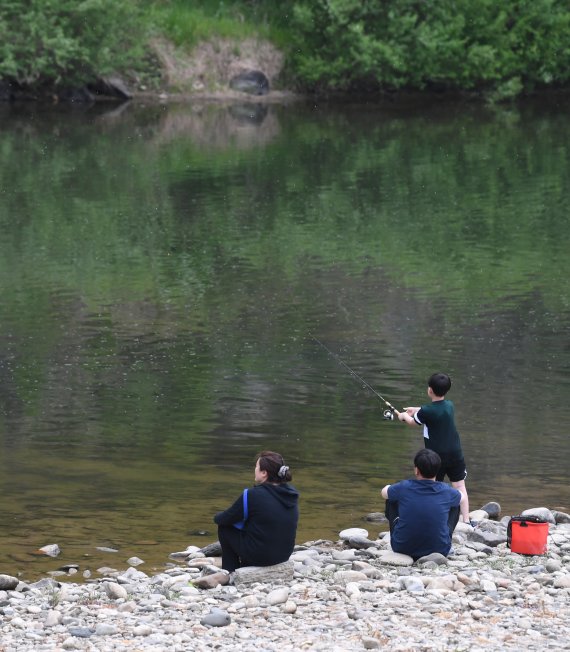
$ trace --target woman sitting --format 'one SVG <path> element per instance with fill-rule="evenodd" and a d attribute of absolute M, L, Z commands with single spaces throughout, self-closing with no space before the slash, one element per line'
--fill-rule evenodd
<path fill-rule="evenodd" d="M 246 496 L 241 495 L 228 509 L 215 515 L 214 520 L 218 525 L 218 535 L 222 550 L 222 567 L 231 572 L 243 566 L 268 566 L 280 563 L 288 560 L 294 548 L 298 516 L 298 492 L 293 486 L 288 484 L 292 479 L 291 473 L 280 454 L 265 450 L 257 455 L 254 475 L 256 486 L 245 490 Z"/>

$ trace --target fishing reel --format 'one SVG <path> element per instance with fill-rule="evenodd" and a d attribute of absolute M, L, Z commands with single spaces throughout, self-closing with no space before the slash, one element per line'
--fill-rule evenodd
<path fill-rule="evenodd" d="M 383 413 L 383 418 L 386 420 L 394 420 L 394 412 L 390 409 L 386 409 Z"/>

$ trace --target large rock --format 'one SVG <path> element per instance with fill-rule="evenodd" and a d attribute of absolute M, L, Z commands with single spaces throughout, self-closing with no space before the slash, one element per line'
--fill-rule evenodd
<path fill-rule="evenodd" d="M 477 522 L 488 519 L 490 517 L 489 516 L 488 512 L 483 509 L 479 509 L 481 510 L 475 510 L 469 513 L 469 516 L 471 520 Z"/>
<path fill-rule="evenodd" d="M 122 599 L 126 600 L 128 596 L 127 590 L 122 586 L 116 583 L 112 582 L 104 582 L 104 588 L 109 598 L 116 600 Z"/>
<path fill-rule="evenodd" d="M 205 556 L 203 557 L 217 557 L 222 555 L 222 550 L 220 542 L 218 541 L 207 545 L 200 549 L 199 552 Z"/>
<path fill-rule="evenodd" d="M 279 581 L 283 582 L 292 581 L 294 573 L 294 562 L 290 560 L 273 566 L 260 567 L 256 566 L 244 567 L 237 569 L 233 574 L 233 582 L 236 587 L 243 586 L 257 582 L 268 583 Z"/>
<path fill-rule="evenodd" d="M 544 521 L 553 524 L 557 524 L 553 513 L 548 508 L 544 507 L 538 507 L 536 508 L 532 508 L 525 510 L 520 514 L 523 516 L 535 516 L 540 518 Z"/>
<path fill-rule="evenodd" d="M 231 89 L 253 95 L 265 95 L 269 93 L 270 86 L 269 81 L 263 72 L 256 70 L 248 70 L 240 73 L 231 78 L 229 84 Z"/>
<path fill-rule="evenodd" d="M 37 551 L 37 554 L 43 554 L 47 556 L 53 557 L 57 557 L 61 552 L 60 548 L 59 548 L 58 544 L 49 544 L 42 547 Z"/>
<path fill-rule="evenodd" d="M 102 77 L 94 82 L 88 84 L 88 90 L 97 95 L 116 98 L 124 100 L 131 99 L 133 95 L 123 80 L 116 76 L 111 76 L 107 77 Z"/>
<path fill-rule="evenodd" d="M 377 546 L 376 542 L 372 541 L 366 537 L 358 536 L 351 536 L 346 542 L 351 548 L 358 549 L 365 549 Z"/>
<path fill-rule="evenodd" d="M 369 534 L 367 530 L 363 528 L 349 528 L 341 531 L 339 534 L 341 540 L 347 541 L 351 538 L 358 537 L 368 538 Z"/>
<path fill-rule="evenodd" d="M 192 583 L 195 587 L 203 589 L 210 589 L 215 588 L 220 585 L 225 585 L 229 583 L 230 577 L 229 573 L 225 571 L 212 574 L 204 575 L 198 578 L 192 580 Z"/>
<path fill-rule="evenodd" d="M 266 600 L 266 605 L 273 606 L 286 603 L 289 597 L 289 587 L 281 587 L 272 591 L 267 595 Z"/>
<path fill-rule="evenodd" d="M 382 551 L 382 554 L 376 558 L 383 564 L 398 566 L 411 566 L 414 562 L 412 557 L 404 554 L 398 553 L 391 551 Z"/>
<path fill-rule="evenodd" d="M 19 580 L 15 577 L 4 574 L 0 574 L 0 590 L 11 590 L 15 589 L 19 582 Z"/>
<path fill-rule="evenodd" d="M 386 517 L 384 513 L 380 512 L 373 512 L 366 515 L 365 520 L 370 522 L 383 523 L 387 522 L 388 519 Z"/>
<path fill-rule="evenodd" d="M 433 562 L 437 565 L 445 565 L 449 562 L 446 557 L 440 553 L 435 552 L 428 555 L 421 557 L 416 562 L 417 565 L 421 565 L 428 562 Z"/>
<path fill-rule="evenodd" d="M 489 502 L 482 507 L 481 510 L 485 511 L 491 519 L 499 519 L 501 512 L 501 508 L 499 503 L 495 502 Z"/>
<path fill-rule="evenodd" d="M 231 618 L 228 613 L 224 610 L 215 607 L 211 609 L 210 613 L 206 614 L 200 621 L 201 624 L 205 626 L 216 627 L 221 627 L 229 625 L 231 622 Z"/>
<path fill-rule="evenodd" d="M 491 547 L 497 547 L 498 545 L 507 541 L 507 529 L 502 524 L 492 521 L 481 521 L 476 528 L 475 527 L 468 536 L 471 541 L 475 541 Z"/>
<path fill-rule="evenodd" d="M 554 510 L 553 509 L 552 513 L 555 519 L 556 524 L 560 524 L 562 523 L 566 524 L 570 523 L 570 514 Z"/>

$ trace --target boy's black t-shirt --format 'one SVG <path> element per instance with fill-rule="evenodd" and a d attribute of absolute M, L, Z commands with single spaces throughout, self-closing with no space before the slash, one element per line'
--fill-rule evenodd
<path fill-rule="evenodd" d="M 451 401 L 446 399 L 439 401 L 435 401 L 420 408 L 413 417 L 418 424 L 425 426 L 423 432 L 425 447 L 435 451 L 445 460 L 452 460 L 461 459 L 463 456 L 459 434 L 456 428 L 454 420 L 454 407 Z"/>

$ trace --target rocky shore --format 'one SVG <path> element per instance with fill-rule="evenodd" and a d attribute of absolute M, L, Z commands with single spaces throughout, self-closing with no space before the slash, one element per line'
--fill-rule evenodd
<path fill-rule="evenodd" d="M 146 575 L 142 559 L 127 559 L 126 569 L 100 568 L 97 577 L 84 577 L 76 584 L 77 568 L 69 567 L 30 585 L 10 575 L 0 575 L 0 652 L 69 650 L 228 651 L 359 650 L 389 648 L 393 650 L 479 650 L 570 649 L 570 514 L 539 508 L 525 512 L 538 514 L 549 523 L 547 554 L 531 557 L 514 553 L 506 546 L 508 516 L 501 520 L 497 503 L 472 513 L 476 527 L 460 523 L 455 531 L 452 552 L 447 559 L 437 553 L 416 561 L 391 551 L 387 532 L 374 535 L 376 515 L 369 515 L 366 529 L 354 528 L 341 532 L 337 541 L 320 540 L 298 545 L 288 562 L 269 568 L 243 568 L 230 575 L 220 569 L 219 544 L 172 553 L 169 567 L 159 574 Z"/>

